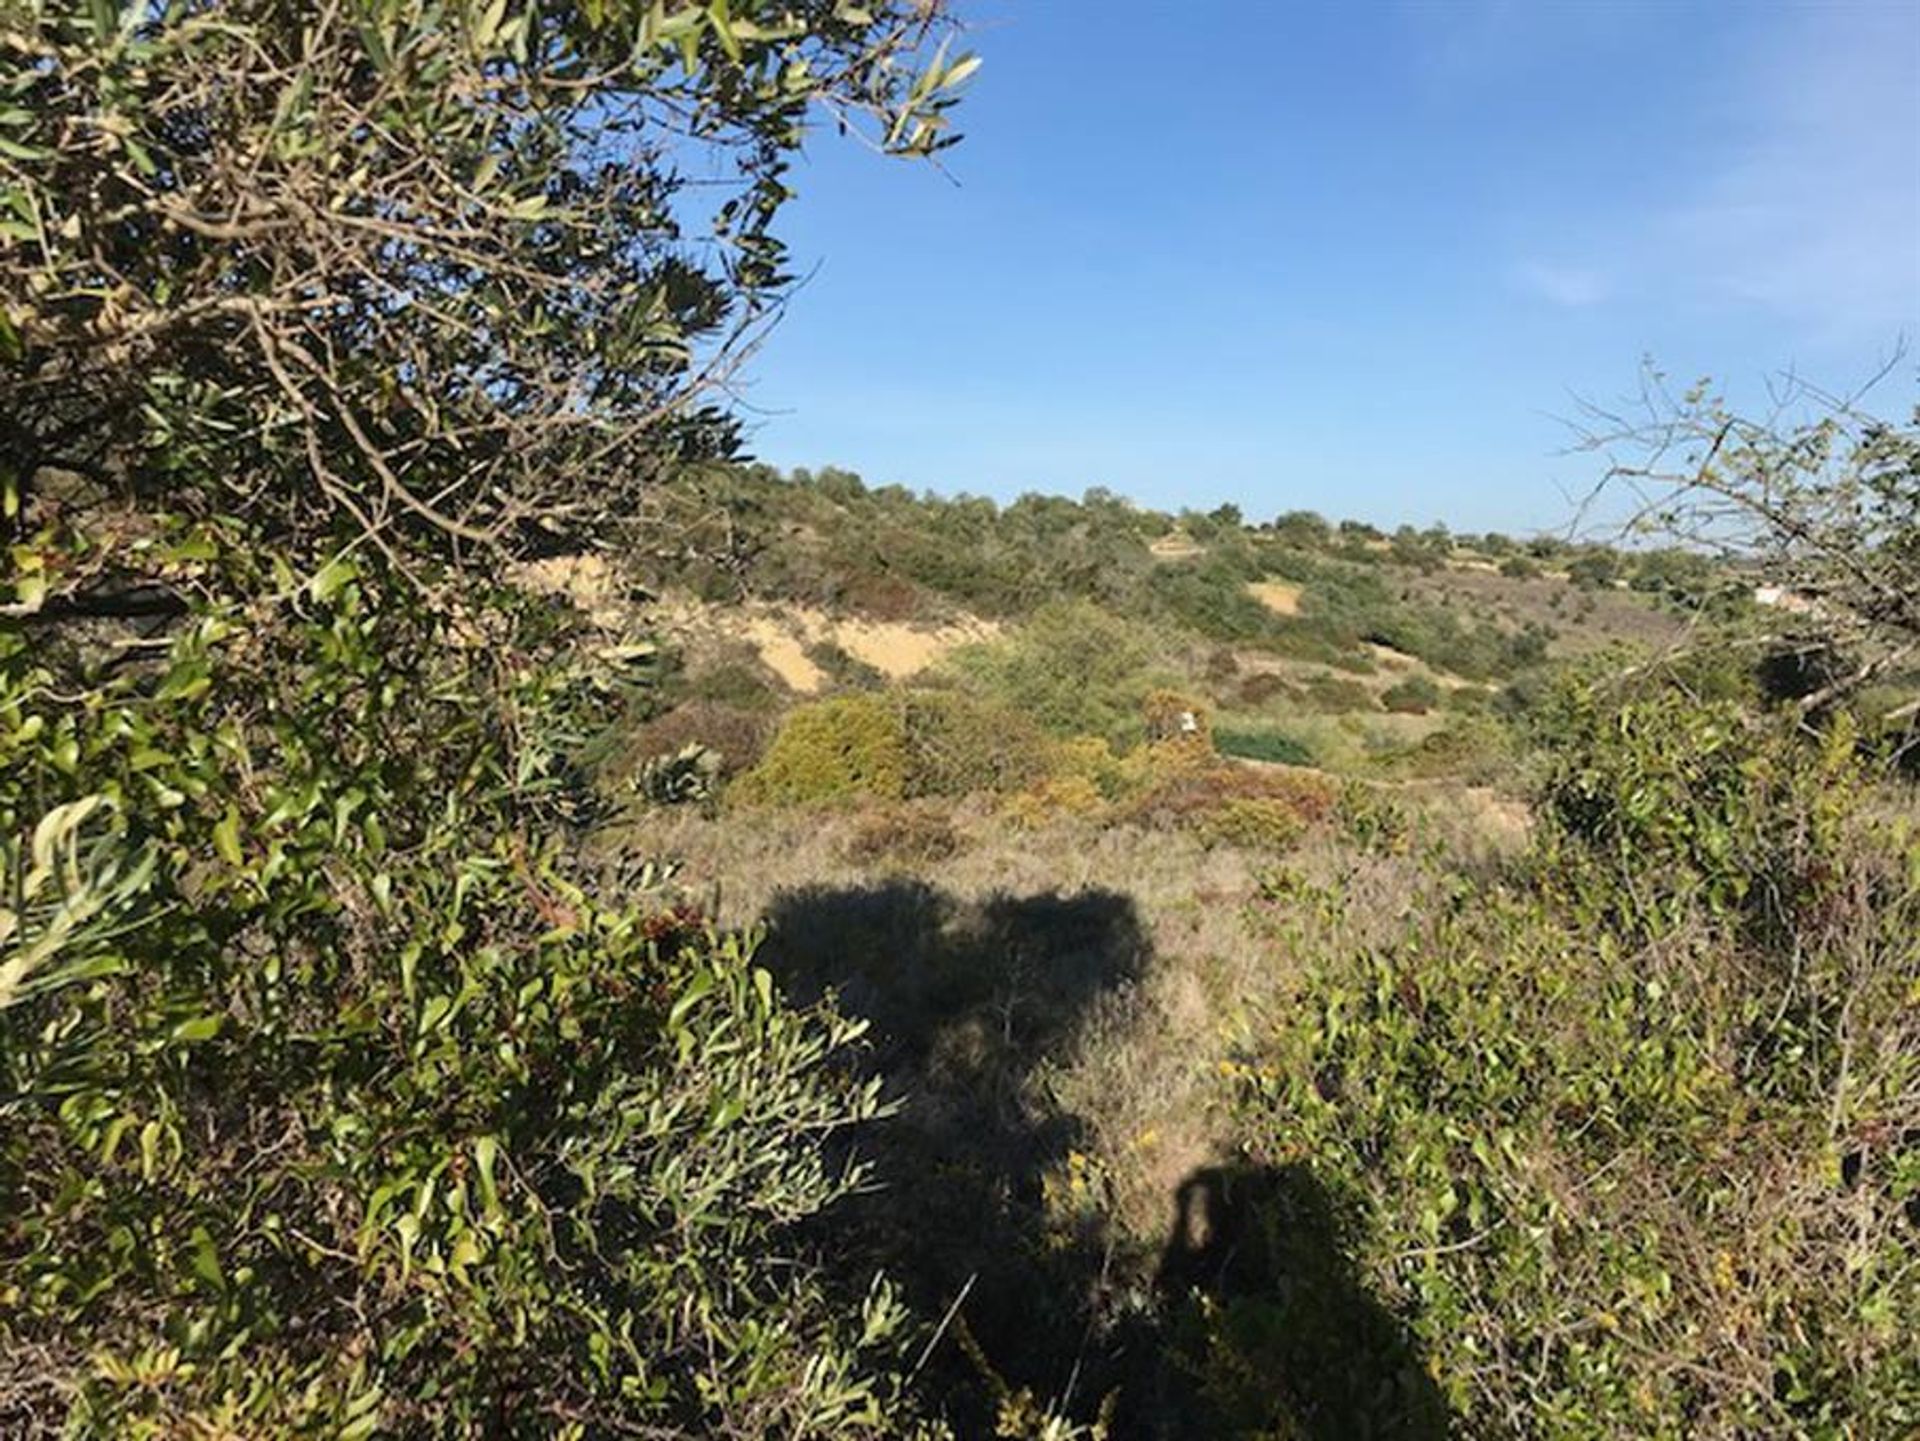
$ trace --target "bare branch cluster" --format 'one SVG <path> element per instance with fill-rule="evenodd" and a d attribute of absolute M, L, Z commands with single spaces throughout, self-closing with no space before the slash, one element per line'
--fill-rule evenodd
<path fill-rule="evenodd" d="M 1671 539 L 1731 563 L 1752 578 L 1756 597 L 1781 617 L 1783 629 L 1846 658 L 1842 673 L 1801 698 L 1803 709 L 1818 710 L 1911 663 L 1920 650 L 1920 407 L 1903 425 L 1868 413 L 1866 398 L 1904 363 L 1898 354 L 1865 387 L 1838 395 L 1790 374 L 1771 386 L 1769 406 L 1757 416 L 1737 412 L 1704 382 L 1676 392 L 1657 371 L 1646 370 L 1638 397 L 1622 408 L 1587 405 L 1579 443 L 1607 460 L 1601 490 L 1623 493 L 1632 501 L 1631 529 Z"/>
<path fill-rule="evenodd" d="M 791 283 L 772 221 L 789 194 L 784 174 L 815 105 L 895 151 L 928 152 L 949 143 L 945 114 L 973 62 L 927 53 L 949 26 L 938 3 L 469 3 L 416 0 L 177 0 L 127 7 L 36 0 L 0 8 L 0 460 L 28 502 L 64 476 L 63 502 L 81 495 L 205 517 L 237 518 L 281 538 L 356 537 L 397 555 L 421 540 L 459 555 L 518 548 L 616 520 L 664 463 L 729 450 L 734 427 L 710 400 Z"/>

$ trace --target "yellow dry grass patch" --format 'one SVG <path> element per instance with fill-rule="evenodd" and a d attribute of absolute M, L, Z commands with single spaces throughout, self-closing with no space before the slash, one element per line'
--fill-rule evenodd
<path fill-rule="evenodd" d="M 1287 617 L 1297 616 L 1300 612 L 1300 602 L 1302 591 L 1300 587 L 1283 581 L 1268 580 L 1249 583 L 1246 588 L 1248 594 L 1275 614 Z"/>

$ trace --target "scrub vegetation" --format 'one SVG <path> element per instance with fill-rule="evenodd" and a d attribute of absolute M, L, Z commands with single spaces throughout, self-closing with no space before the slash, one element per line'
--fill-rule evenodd
<path fill-rule="evenodd" d="M 10 1437 L 566 1436 L 1158 1438 L 1911 1436 L 1920 1421 L 1920 839 L 1920 425 L 1803 389 L 1763 424 L 1649 374 L 1638 412 L 1590 417 L 1596 468 L 1662 503 L 1617 544 L 1138 507 L 1118 497 L 940 498 L 746 461 L 720 385 L 791 289 L 776 228 L 806 116 L 824 111 L 885 152 L 937 153 L 974 62 L 931 3 L 97 4 L 0 4 L 0 1434 Z"/>

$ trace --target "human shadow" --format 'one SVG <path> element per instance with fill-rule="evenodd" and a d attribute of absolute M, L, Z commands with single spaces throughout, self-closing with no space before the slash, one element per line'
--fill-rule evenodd
<path fill-rule="evenodd" d="M 1097 1322 L 1103 1239 L 1094 1223 L 1074 1224 L 1074 1154 L 1086 1147 L 1080 1123 L 1051 1099 L 1040 1079 L 1047 1061 L 1066 1057 L 1095 1005 L 1138 980 L 1150 961 L 1150 945 L 1131 899 L 1103 890 L 963 900 L 914 879 L 893 879 L 855 887 L 808 887 L 775 899 L 761 956 L 791 997 L 805 1004 L 833 992 L 841 1008 L 872 1023 L 866 1063 L 900 1104 L 898 1114 L 857 1141 L 875 1168 L 878 1186 L 831 1217 L 823 1248 L 842 1261 L 849 1286 L 863 1286 L 877 1264 L 900 1282 L 923 1316 L 955 1315 L 920 1377 L 960 1435 L 991 1435 L 998 1399 L 1023 1390 L 1053 1402 L 1089 1385 L 1089 1334 Z"/>
<path fill-rule="evenodd" d="M 1276 1166 L 1229 1164 L 1197 1169 L 1176 1190 L 1173 1219 L 1156 1280 L 1163 1299 L 1157 1393 L 1150 1400 L 1151 1417 L 1134 1434 L 1176 1437 L 1257 1434 L 1321 1441 L 1376 1438 L 1435 1441 L 1457 1433 L 1448 1405 L 1425 1366 L 1418 1343 L 1401 1319 L 1368 1290 L 1354 1265 L 1348 1224 L 1305 1164 Z"/>
<path fill-rule="evenodd" d="M 1191 1173 L 1174 1194 L 1172 1225 L 1156 1271 L 1151 1249 L 1122 1255 L 1097 1198 L 1098 1181 L 1077 1169 L 1092 1149 L 1080 1120 L 1053 1099 L 1048 1066 L 1067 1061 L 1100 1006 L 1121 1005 L 1154 961 L 1146 931 L 1130 897 L 1104 890 L 962 899 L 913 878 L 844 887 L 810 886 L 775 898 L 761 957 L 796 1002 L 835 996 L 842 1009 L 872 1022 L 864 1064 L 901 1108 L 851 1141 L 874 1167 L 875 1187 L 821 1220 L 812 1238 L 851 1297 L 882 1268 L 928 1321 L 949 1318 L 918 1372 L 918 1388 L 959 1436 L 993 1435 L 1001 1405 L 1020 1394 L 1085 1422 L 1099 1414 L 1112 1441 L 1248 1436 L 1435 1439 L 1450 1434 L 1447 1411 L 1404 1327 L 1359 1281 L 1335 1206 L 1302 1166 L 1213 1165 Z"/>

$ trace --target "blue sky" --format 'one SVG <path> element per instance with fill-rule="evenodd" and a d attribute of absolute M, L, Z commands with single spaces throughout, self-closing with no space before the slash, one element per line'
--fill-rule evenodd
<path fill-rule="evenodd" d="M 1625 3 L 1269 4 L 1256 0 L 962 0 L 983 65 L 959 114 L 967 140 L 935 169 L 888 160 L 822 132 L 801 167 L 786 233 L 811 279 L 743 378 L 756 454 L 781 466 L 844 464 L 876 482 L 1001 496 L 1103 485 L 1157 507 L 1238 503 L 1254 518 L 1301 506 L 1337 517 L 1521 531 L 1564 524 L 1594 462 L 1564 455 L 1574 395 L 1610 400 L 1631 390 L 1643 355 L 1674 376 L 1717 375 L 1739 396 L 1787 366 L 1834 387 L 1856 383 L 1920 330 L 1920 1 L 1808 5 Z M 1920 360 L 1911 354 L 1880 396 L 1890 410 L 1912 406 Z"/>

